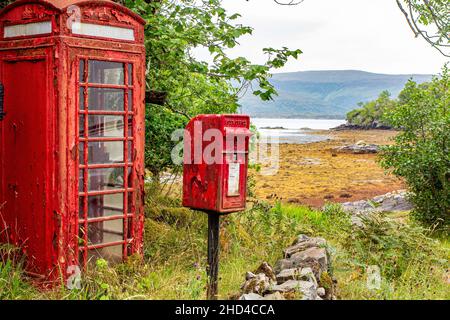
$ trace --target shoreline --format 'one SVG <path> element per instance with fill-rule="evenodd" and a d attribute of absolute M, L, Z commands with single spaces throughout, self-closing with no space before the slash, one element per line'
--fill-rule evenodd
<path fill-rule="evenodd" d="M 367 143 L 382 145 L 390 143 L 390 139 L 395 135 L 397 131 L 375 129 L 377 130 L 314 130 L 311 134 L 329 135 L 330 140 L 300 144 L 279 143 L 280 160 L 278 173 L 270 176 L 264 176 L 250 169 L 256 180 L 255 198 L 264 199 L 271 202 L 280 201 L 287 203 L 293 203 L 316 207 L 321 207 L 327 202 L 344 202 L 364 200 L 393 191 L 404 189 L 405 185 L 400 179 L 388 174 L 377 164 L 377 154 L 355 154 L 337 153 L 333 148 L 363 141 Z"/>

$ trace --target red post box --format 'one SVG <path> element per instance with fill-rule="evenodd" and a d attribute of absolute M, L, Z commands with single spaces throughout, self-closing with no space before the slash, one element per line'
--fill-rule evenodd
<path fill-rule="evenodd" d="M 26 255 L 28 273 L 55 279 L 98 257 L 119 261 L 134 253 L 142 252 L 143 212 L 145 59 L 144 36 L 144 20 L 126 8 L 110 1 L 50 0 L 19 0 L 0 11 L 0 80 L 4 96 L 0 119 L 0 241 L 18 245 Z"/>
<path fill-rule="evenodd" d="M 228 213 L 244 210 L 246 205 L 249 140 L 252 134 L 249 129 L 250 123 L 249 117 L 244 115 L 200 115 L 191 120 L 186 128 L 184 143 L 184 162 L 183 205 L 191 208 L 220 213 Z"/>
<path fill-rule="evenodd" d="M 249 140 L 251 136 L 250 125 L 250 118 L 245 115 L 200 115 L 191 120 L 186 127 L 184 138 L 183 206 L 206 212 L 208 216 L 208 281 L 207 295 L 208 299 L 217 299 L 218 285 L 219 244 L 220 224 L 219 215 L 244 210 L 246 206 L 248 157 L 249 149 Z"/>

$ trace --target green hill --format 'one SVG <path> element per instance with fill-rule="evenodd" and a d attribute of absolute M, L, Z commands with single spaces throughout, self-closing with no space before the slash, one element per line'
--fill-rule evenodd
<path fill-rule="evenodd" d="M 432 75 L 422 75 L 412 74 L 398 75 L 378 74 L 361 71 L 348 70 L 338 71 L 311 71 L 274 74 L 271 81 L 279 92 L 279 96 L 273 101 L 263 102 L 249 92 L 241 99 L 242 111 L 254 117 L 283 118 L 291 117 L 308 118 L 345 118 L 346 113 L 356 108 L 358 102 L 366 102 L 376 99 L 381 91 L 388 90 L 395 98 L 403 88 L 408 79 L 412 78 L 419 83 L 431 80 Z"/>

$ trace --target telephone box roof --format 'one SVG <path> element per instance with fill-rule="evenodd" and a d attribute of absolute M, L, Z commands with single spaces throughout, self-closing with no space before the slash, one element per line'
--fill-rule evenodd
<path fill-rule="evenodd" d="M 6 7 L 2 10 L 0 10 L 0 16 L 5 12 L 14 7 L 19 6 L 23 4 L 30 4 L 37 3 L 48 4 L 58 9 L 62 10 L 72 5 L 93 4 L 102 4 L 110 6 L 114 6 L 120 9 L 129 15 L 133 17 L 142 24 L 146 24 L 144 19 L 127 8 L 114 2 L 111 0 L 19 0 L 14 2 L 10 5 Z"/>

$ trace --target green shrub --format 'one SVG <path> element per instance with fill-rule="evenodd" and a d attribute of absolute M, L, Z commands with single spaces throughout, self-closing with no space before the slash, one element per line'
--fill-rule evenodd
<path fill-rule="evenodd" d="M 418 85 L 410 80 L 406 85 L 401 95 L 400 103 L 395 107 L 387 112 L 385 116 L 394 126 L 403 129 L 395 138 L 395 144 L 384 148 L 382 154 L 381 164 L 386 168 L 391 169 L 394 174 L 404 178 L 411 192 L 411 199 L 415 206 L 413 216 L 430 226 L 434 226 L 448 231 L 450 212 L 450 123 L 450 77 L 449 70 L 445 66 L 441 78 L 435 77 L 430 84 Z"/>

